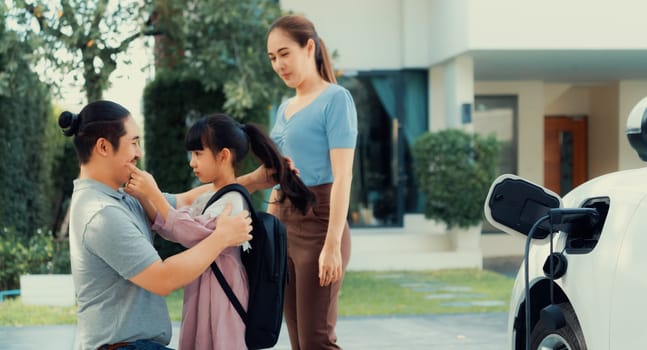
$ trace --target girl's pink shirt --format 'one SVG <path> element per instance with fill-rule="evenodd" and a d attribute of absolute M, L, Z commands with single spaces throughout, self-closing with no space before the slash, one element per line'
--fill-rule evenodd
<path fill-rule="evenodd" d="M 226 350 L 247 349 L 245 342 L 245 326 L 241 318 L 227 297 L 210 268 L 184 288 L 183 308 L 179 342 L 179 350 L 210 350 L 219 349 Z M 212 233 L 216 225 L 217 216 L 227 202 L 233 202 L 232 216 L 246 208 L 242 196 L 234 192 L 230 192 L 211 205 L 206 214 L 201 214 L 206 203 L 214 192 L 201 195 L 190 207 L 169 210 L 166 221 L 158 214 L 152 228 L 167 240 L 179 243 L 188 248 L 193 246 Z M 246 310 L 248 303 L 248 282 L 246 273 L 241 261 L 240 247 L 231 247 L 224 250 L 217 258 L 216 262 L 232 289 Z M 234 196 L 239 195 L 239 200 Z"/>

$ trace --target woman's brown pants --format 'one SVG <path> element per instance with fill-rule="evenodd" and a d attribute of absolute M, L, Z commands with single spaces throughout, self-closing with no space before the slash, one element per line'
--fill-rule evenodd
<path fill-rule="evenodd" d="M 337 343 L 335 331 L 338 309 L 338 297 L 346 267 L 350 256 L 350 232 L 347 222 L 344 229 L 341 243 L 342 265 L 342 278 L 328 286 L 321 287 L 319 283 L 319 268 L 318 261 L 326 236 L 329 221 L 331 184 L 309 187 L 316 195 L 317 201 L 313 208 L 304 215 L 293 208 L 287 199 L 281 207 L 279 218 L 285 225 L 287 230 L 288 282 L 285 293 L 284 310 L 284 316 L 288 329 L 292 350 L 342 349 Z"/>

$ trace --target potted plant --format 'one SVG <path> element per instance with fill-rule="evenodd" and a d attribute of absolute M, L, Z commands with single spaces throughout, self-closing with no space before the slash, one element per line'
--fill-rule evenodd
<path fill-rule="evenodd" d="M 482 222 L 483 205 L 490 185 L 496 176 L 500 145 L 494 136 L 485 137 L 457 129 L 446 129 L 441 131 L 425 133 L 417 139 L 413 146 L 412 153 L 414 161 L 414 169 L 419 188 L 424 197 L 424 213 L 426 218 L 438 220 L 445 223 L 452 242 L 456 250 L 467 250 L 478 249 Z"/>

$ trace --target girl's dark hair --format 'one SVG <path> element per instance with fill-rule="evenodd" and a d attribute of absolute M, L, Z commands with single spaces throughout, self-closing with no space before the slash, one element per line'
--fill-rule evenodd
<path fill-rule="evenodd" d="M 214 114 L 200 119 L 191 126 L 186 136 L 186 147 L 188 151 L 202 150 L 206 147 L 215 153 L 225 148 L 229 149 L 233 155 L 233 164 L 236 170 L 251 148 L 252 152 L 261 163 L 267 168 L 275 169 L 274 179 L 281 187 L 281 197 L 277 200 L 282 203 L 287 197 L 295 207 L 305 214 L 315 201 L 315 196 L 294 172 L 289 169 L 287 162 L 268 135 L 258 126 L 254 124 L 241 124 L 225 114 Z"/>
<path fill-rule="evenodd" d="M 268 36 L 274 29 L 281 29 L 291 37 L 302 48 L 306 46 L 308 39 L 312 39 L 315 44 L 315 60 L 318 73 L 325 81 L 332 83 L 337 83 L 336 79 L 329 55 L 323 41 L 318 35 L 312 22 L 303 16 L 295 15 L 287 15 L 280 18 L 273 22 L 268 31 Z"/>
<path fill-rule="evenodd" d="M 80 164 L 86 164 L 90 159 L 92 150 L 98 138 L 106 138 L 117 151 L 119 147 L 119 138 L 126 134 L 124 123 L 125 119 L 130 116 L 130 112 L 122 106 L 114 102 L 101 100 L 87 104 L 78 115 L 68 111 L 62 112 L 59 117 L 58 124 L 63 130 L 64 136 L 75 136 L 73 140 Z"/>

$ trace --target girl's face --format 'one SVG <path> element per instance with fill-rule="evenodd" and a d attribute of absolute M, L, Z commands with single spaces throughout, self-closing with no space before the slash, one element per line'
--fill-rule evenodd
<path fill-rule="evenodd" d="M 269 33 L 267 42 L 268 54 L 273 69 L 289 88 L 297 88 L 310 74 L 317 74 L 315 66 L 314 55 L 314 41 L 309 39 L 305 47 L 300 47 L 283 29 L 274 29 Z"/>
<path fill-rule="evenodd" d="M 220 176 L 224 165 L 220 160 L 219 154 L 214 154 L 212 150 L 204 146 L 203 150 L 197 150 L 191 151 L 191 155 L 190 166 L 193 170 L 197 178 L 203 183 L 208 183 L 216 181 Z"/>

